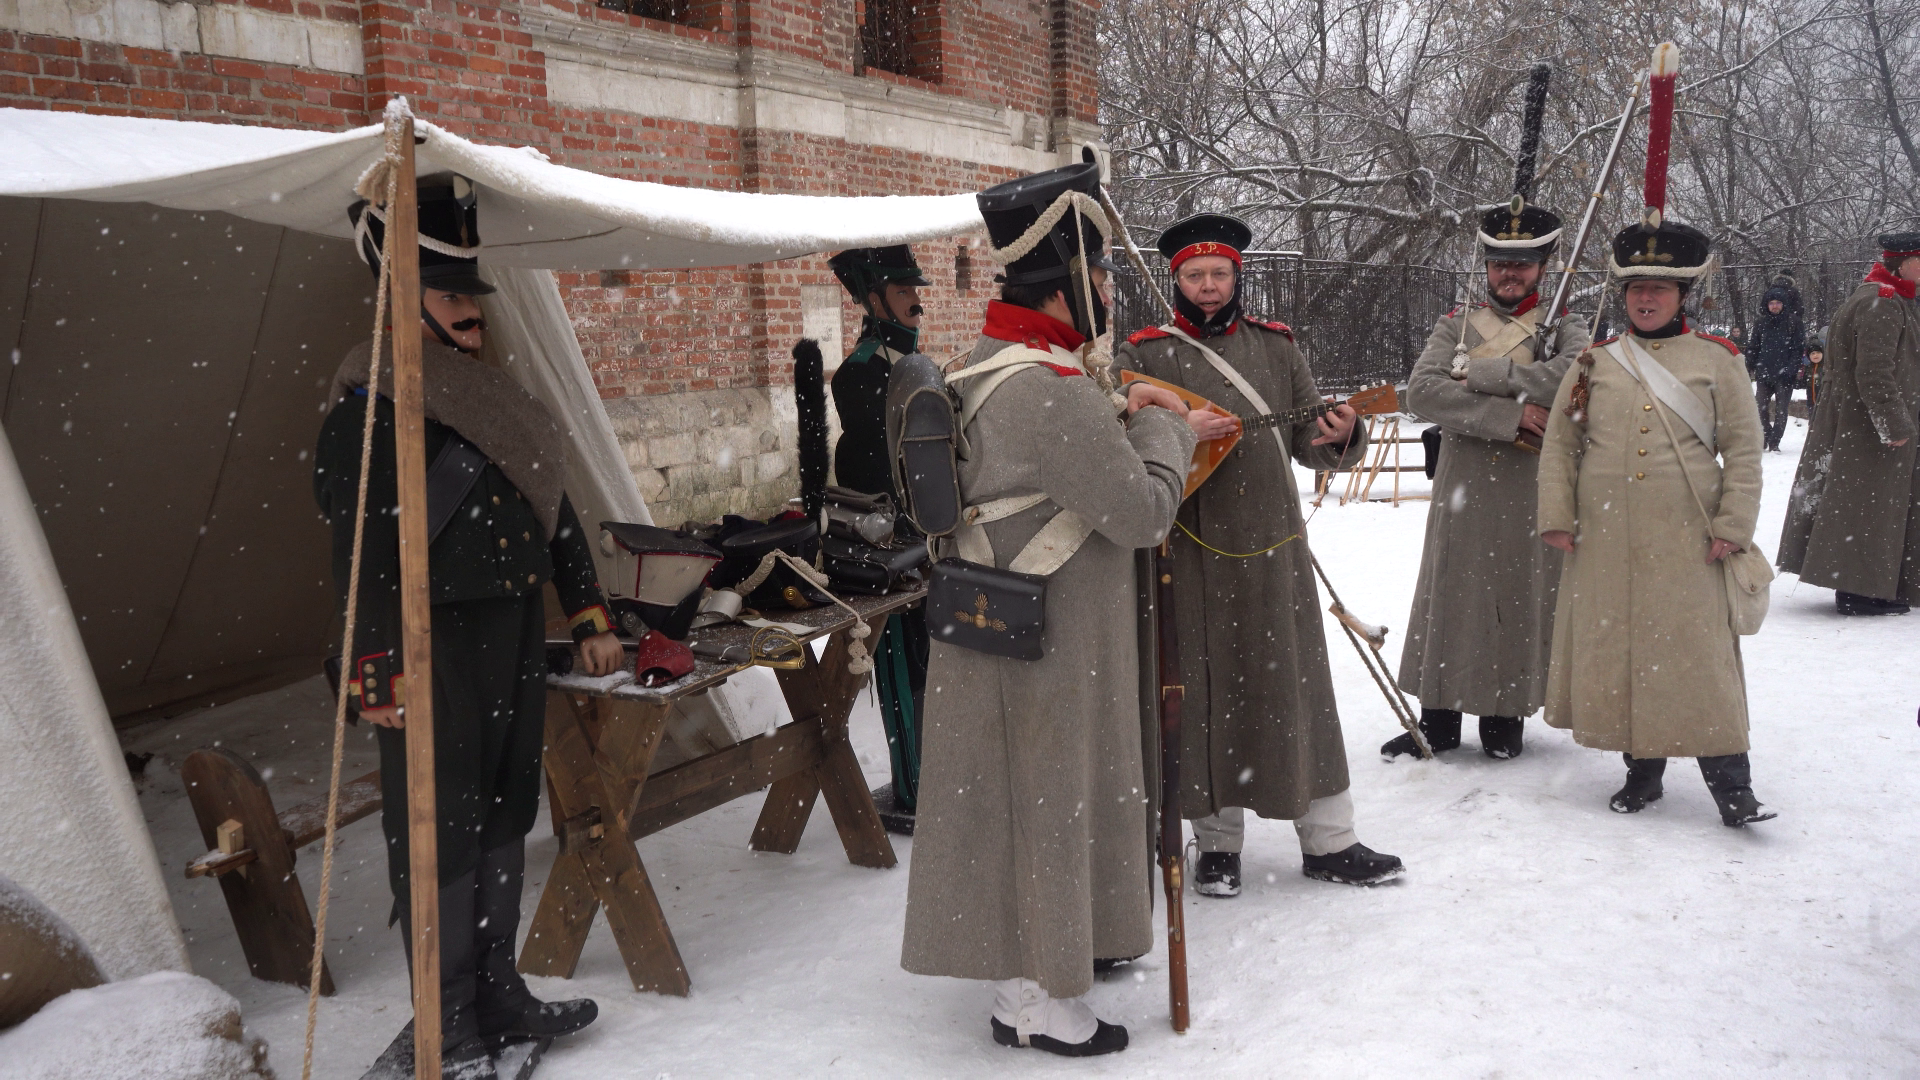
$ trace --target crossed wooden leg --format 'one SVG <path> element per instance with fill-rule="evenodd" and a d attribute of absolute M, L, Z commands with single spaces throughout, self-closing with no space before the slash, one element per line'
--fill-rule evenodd
<path fill-rule="evenodd" d="M 866 678 L 846 671 L 850 639 L 844 632 L 833 635 L 820 661 L 807 649 L 803 668 L 777 673 L 794 721 L 776 730 L 653 776 L 647 775 L 672 706 L 560 693 L 549 695 L 546 756 L 550 806 L 562 847 L 532 922 L 518 966 L 523 973 L 572 977 L 597 910 L 604 906 L 635 989 L 686 996 L 691 980 L 632 841 L 771 785 L 750 844 L 755 850 L 790 853 L 796 850 L 816 799 L 822 793 L 848 856 L 855 865 L 888 869 L 897 861 L 847 737 L 847 718 Z M 872 641 L 884 624 L 884 614 L 871 622 Z"/>

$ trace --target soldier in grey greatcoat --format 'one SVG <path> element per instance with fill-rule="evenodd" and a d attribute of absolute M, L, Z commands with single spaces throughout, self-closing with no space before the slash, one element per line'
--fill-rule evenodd
<path fill-rule="evenodd" d="M 1072 514 L 1083 538 L 1047 580 L 1041 659 L 1031 661 L 964 649 L 932 634 L 921 778 L 902 958 L 908 972 L 996 981 L 990 1028 L 996 1042 L 1071 1056 L 1111 1053 L 1127 1046 L 1126 1029 L 1097 1019 L 1085 1001 L 1097 958 L 1138 957 L 1152 946 L 1148 802 L 1141 752 L 1132 550 L 1160 542 L 1170 527 L 1195 439 L 1173 394 L 1121 403 L 1090 374 L 1087 346 L 1105 328 L 1106 221 L 1074 195 L 1097 192 L 1097 165 L 1056 169 L 988 189 L 978 198 L 1007 281 L 966 368 L 1001 367 L 948 376 L 965 401 L 960 490 L 969 507 L 1013 500 L 955 534 L 960 557 L 1006 569 L 1055 515 Z M 1064 199 L 1068 205 L 1049 230 L 1033 229 L 1044 212 Z"/>
<path fill-rule="evenodd" d="M 1538 289 L 1562 232 L 1559 216 L 1518 199 L 1483 216 L 1477 236 L 1485 261 L 1489 299 L 1439 319 L 1409 379 L 1408 402 L 1411 412 L 1443 429 L 1420 571 L 1401 657 L 1398 685 L 1422 703 L 1420 726 L 1434 752 L 1459 747 L 1463 712 L 1478 715 L 1482 749 L 1492 759 L 1511 759 L 1523 750 L 1524 718 L 1542 707 L 1550 650 L 1552 613 L 1561 566 L 1560 553 L 1537 542 L 1533 527 L 1540 442 L 1553 396 L 1567 368 L 1590 342 L 1582 319 L 1547 316 Z M 1398 736 L 1381 747 L 1384 758 L 1417 753 L 1411 733 Z"/>
<path fill-rule="evenodd" d="M 1181 770 L 1183 814 L 1192 820 L 1201 857 L 1194 874 L 1196 892 L 1220 898 L 1239 894 L 1245 810 L 1295 823 L 1307 877 L 1368 885 L 1401 873 L 1401 860 L 1369 850 L 1356 836 L 1345 749 L 1328 662 L 1320 607 L 1292 464 L 1323 470 L 1349 466 L 1364 455 L 1366 439 L 1351 407 L 1342 405 L 1317 419 L 1245 432 L 1233 451 L 1179 509 L 1173 590 L 1185 686 Z M 1158 242 L 1176 274 L 1176 320 L 1135 334 L 1116 352 L 1115 365 L 1182 387 L 1242 416 L 1307 409 L 1323 401 L 1287 326 L 1244 317 L 1240 309 L 1240 258 L 1252 235 L 1245 224 L 1224 215 L 1202 214 L 1169 227 Z M 1241 379 L 1258 402 L 1234 385 Z"/>
<path fill-rule="evenodd" d="M 1815 414 L 1801 457 L 1780 545 L 1778 566 L 1808 584 L 1836 589 L 1836 606 L 1843 616 L 1905 614 L 1920 595 L 1920 446 L 1915 445 L 1920 411 L 1920 304 L 1916 304 L 1916 282 L 1920 282 L 1920 232 L 1881 235 L 1882 258 L 1837 313 L 1829 335 L 1830 356 L 1822 366 Z"/>

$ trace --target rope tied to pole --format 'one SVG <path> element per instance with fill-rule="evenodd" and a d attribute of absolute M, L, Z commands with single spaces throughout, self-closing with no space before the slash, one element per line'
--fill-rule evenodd
<path fill-rule="evenodd" d="M 311 1080 L 330 896 L 330 887 L 337 840 L 337 819 L 341 785 L 348 696 L 344 679 L 336 700 L 322 866 L 315 916 L 315 936 L 304 1037 L 302 1080 Z M 358 600 L 380 371 L 377 363 L 371 366 L 367 386 L 367 407 L 363 425 L 354 532 L 345 605 L 342 657 L 353 663 Z M 388 305 L 389 261 L 381 259 L 375 301 L 372 355 L 381 356 Z M 394 197 L 397 174 L 390 166 L 390 158 L 384 157 L 360 179 L 365 185 L 381 164 L 389 164 L 378 176 L 382 203 L 389 203 Z"/>

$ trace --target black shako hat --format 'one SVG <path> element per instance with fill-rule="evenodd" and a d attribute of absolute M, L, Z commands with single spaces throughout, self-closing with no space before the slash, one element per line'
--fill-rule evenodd
<path fill-rule="evenodd" d="M 1708 273 L 1711 256 L 1710 237 L 1692 226 L 1667 221 L 1657 213 L 1650 213 L 1647 219 L 1625 228 L 1612 239 L 1609 270 L 1615 279 L 1623 282 L 1635 279 L 1660 279 L 1690 282 Z"/>
<path fill-rule="evenodd" d="M 1019 285 L 1047 282 L 1068 277 L 1083 245 L 1090 264 L 1111 271 L 1117 269 L 1107 254 L 1108 222 L 1098 206 L 1100 176 L 1098 164 L 1084 162 L 1030 175 L 989 188 L 975 196 L 997 256 L 1011 248 L 1044 216 L 1056 217 L 1047 232 L 1017 257 L 1002 263 L 1005 283 Z M 1069 202 L 1058 214 L 1051 213 L 1063 199 Z M 1091 204 L 1072 199 L 1075 194 L 1092 200 Z"/>
<path fill-rule="evenodd" d="M 869 293 L 881 291 L 886 284 L 901 284 L 919 287 L 931 285 L 916 262 L 908 245 L 900 244 L 891 246 L 855 248 L 843 251 L 829 258 L 828 265 L 839 281 L 856 302 L 864 303 Z"/>
<path fill-rule="evenodd" d="M 1878 240 L 1884 260 L 1895 261 L 1911 257 L 1920 256 L 1920 232 L 1900 232 L 1879 235 Z"/>
<path fill-rule="evenodd" d="M 477 202 L 472 184 L 464 177 L 448 173 L 421 178 L 417 185 L 417 218 L 420 243 L 419 262 L 422 289 L 483 296 L 497 291 L 477 274 L 477 254 L 480 244 L 477 222 Z M 362 199 L 349 206 L 348 215 L 355 228 L 360 255 L 377 275 L 384 246 L 385 212 Z"/>
<path fill-rule="evenodd" d="M 1156 244 L 1158 251 L 1170 261 L 1170 268 L 1175 269 L 1188 258 L 1206 255 L 1216 255 L 1230 258 L 1237 264 L 1241 262 L 1241 255 L 1252 242 L 1252 230 L 1245 222 L 1228 215 L 1213 213 L 1200 213 L 1176 222 L 1161 233 Z"/>
<path fill-rule="evenodd" d="M 1563 227 L 1562 218 L 1546 208 L 1527 203 L 1523 197 L 1516 194 L 1508 205 L 1489 210 L 1481 217 L 1476 237 L 1484 261 L 1545 262 L 1555 252 Z"/>

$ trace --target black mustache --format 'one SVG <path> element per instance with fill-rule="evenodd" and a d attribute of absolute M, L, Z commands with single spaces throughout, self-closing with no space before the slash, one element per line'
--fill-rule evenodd
<path fill-rule="evenodd" d="M 450 330 L 457 332 L 464 332 L 475 329 L 485 330 L 487 326 L 485 319 L 478 317 L 472 317 L 451 323 Z"/>
<path fill-rule="evenodd" d="M 920 316 L 924 315 L 925 311 L 924 307 L 919 304 L 914 304 L 909 309 L 908 316 Z"/>

